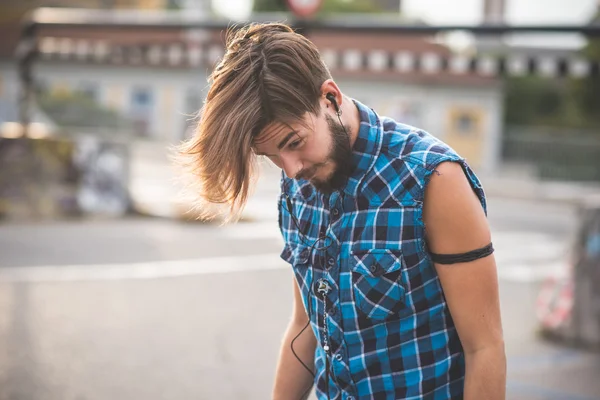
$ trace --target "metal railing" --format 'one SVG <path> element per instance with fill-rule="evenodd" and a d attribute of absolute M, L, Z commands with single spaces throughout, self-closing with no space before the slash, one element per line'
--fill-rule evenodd
<path fill-rule="evenodd" d="M 562 129 L 550 127 L 546 128 L 538 127 L 512 127 L 508 126 L 503 137 L 502 158 L 504 162 L 522 164 L 532 167 L 540 179 L 567 181 L 600 181 L 600 133 L 590 131 L 578 131 L 566 128 Z"/>

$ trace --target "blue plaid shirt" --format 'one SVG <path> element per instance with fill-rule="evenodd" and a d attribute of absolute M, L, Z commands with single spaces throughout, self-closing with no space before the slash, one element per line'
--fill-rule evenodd
<path fill-rule="evenodd" d="M 482 205 L 486 209 L 484 192 L 478 179 L 465 161 L 448 146 L 428 133 L 378 115 L 355 100 L 361 119 L 359 133 L 353 149 L 355 170 L 344 188 L 329 195 L 322 194 L 306 181 L 283 178 L 279 210 L 279 222 L 285 245 L 281 257 L 292 265 L 315 336 L 320 344 L 315 350 L 316 392 L 319 399 L 335 399 L 351 400 L 362 399 L 460 399 L 463 395 L 465 368 L 464 353 L 436 272 L 426 247 L 423 213 L 424 190 L 430 176 L 441 162 L 451 161 L 460 163 Z"/>

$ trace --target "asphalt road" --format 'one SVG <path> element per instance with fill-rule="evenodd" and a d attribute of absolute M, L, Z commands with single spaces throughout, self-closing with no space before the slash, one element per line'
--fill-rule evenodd
<path fill-rule="evenodd" d="M 136 219 L 7 224 L 0 225 L 0 400 L 193 399 L 268 399 L 281 338 L 291 311 L 292 273 L 278 257 L 281 245 L 274 220 L 263 220 L 226 227 L 141 218 Z M 576 222 L 575 211 L 563 206 L 490 199 L 490 218 L 497 249 L 502 308 L 509 363 L 508 399 L 599 400 L 600 394 L 600 354 L 554 345 L 538 338 L 534 307 L 541 281 L 563 264 Z"/>

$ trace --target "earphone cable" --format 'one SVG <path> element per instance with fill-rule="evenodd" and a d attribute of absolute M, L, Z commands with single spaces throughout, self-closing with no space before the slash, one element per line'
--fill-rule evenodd
<path fill-rule="evenodd" d="M 287 210 L 293 222 L 297 229 L 302 242 L 310 248 L 310 252 L 309 259 L 312 259 L 312 254 L 315 249 L 326 249 L 330 245 L 328 244 L 321 247 L 315 247 L 320 241 L 328 239 L 327 235 L 318 237 L 310 246 L 306 239 L 304 233 L 300 227 L 299 224 L 292 211 L 293 206 L 292 205 L 288 195 L 285 193 Z M 310 324 L 312 316 L 312 303 L 311 298 L 309 295 L 308 304 L 308 319 L 307 323 L 304 327 L 293 339 L 290 344 L 291 351 L 296 358 L 309 373 L 313 378 L 313 382 L 316 377 L 315 373 L 306 365 L 294 350 L 294 343 L 302 334 L 306 330 Z M 312 286 L 313 286 L 313 281 L 314 271 L 312 267 L 312 261 L 310 267 L 313 273 L 307 288 L 311 294 L 314 294 Z M 301 400 L 305 399 L 307 394 L 311 391 L 313 385 L 311 384 L 299 399 Z M 328 373 L 327 378 L 328 380 Z M 328 397 L 329 399 L 329 392 Z"/>
<path fill-rule="evenodd" d="M 312 253 L 315 249 L 315 245 L 321 240 L 325 241 L 329 238 L 327 235 L 318 237 L 313 243 L 312 245 L 309 245 L 299 224 L 292 211 L 293 206 L 286 190 L 285 190 L 284 195 L 286 199 L 286 205 L 290 216 L 299 234 L 300 238 L 304 244 L 310 247 L 309 259 L 312 260 Z M 310 324 L 312 315 L 311 306 L 312 305 L 311 296 L 309 296 L 308 303 L 308 319 L 307 323 L 291 342 L 290 345 L 292 352 L 297 359 L 313 378 L 313 382 L 316 376 L 301 359 L 296 353 L 293 347 L 296 340 L 297 340 Z M 329 362 L 328 355 L 325 353 L 326 383 L 327 398 L 330 399 L 329 386 Z M 337 111 L 336 113 L 341 126 L 348 137 L 348 140 L 350 140 L 348 133 L 341 119 L 341 112 L 334 101 L 333 102 Z M 314 273 L 314 269 L 312 267 L 312 262 L 309 263 L 313 273 L 308 287 L 309 293 L 314 294 L 312 286 Z M 304 400 L 312 388 L 312 383 L 305 392 L 301 396 L 300 400 Z M 328 248 L 330 244 L 316 249 L 320 250 Z M 285 188 L 287 190 L 287 182 Z"/>

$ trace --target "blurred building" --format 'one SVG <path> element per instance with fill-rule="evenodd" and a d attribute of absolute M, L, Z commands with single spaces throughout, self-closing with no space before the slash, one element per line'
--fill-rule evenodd
<path fill-rule="evenodd" d="M 129 30 L 72 28 L 40 31 L 40 57 L 35 67 L 36 86 L 39 92 L 60 96 L 75 92 L 95 102 L 102 108 L 112 110 L 131 123 L 125 134 L 138 138 L 175 143 L 187 137 L 207 91 L 207 79 L 213 65 L 223 54 L 222 34 L 218 32 L 149 29 Z M 456 74 L 441 69 L 441 62 L 453 56 L 447 47 L 435 43 L 427 36 L 400 36 L 393 34 L 314 33 L 310 37 L 320 49 L 335 78 L 345 92 L 372 107 L 382 114 L 427 130 L 452 146 L 468 160 L 473 167 L 490 172 L 498 165 L 502 127 L 502 92 L 499 79 L 466 71 Z M 0 97 L 11 100 L 15 109 L 18 97 L 16 69 L 3 67 L 0 61 L 0 77 L 9 82 Z M 178 4 L 196 7 L 204 3 L 189 0 Z M 71 129 L 78 129 L 76 120 L 71 122 Z M 114 11 L 103 10 L 94 12 L 109 13 Z"/>
<path fill-rule="evenodd" d="M 483 23 L 492 23 L 497 24 L 505 22 L 505 0 L 483 0 Z"/>
<path fill-rule="evenodd" d="M 28 2 L 17 0 L 8 0 L 0 5 L 0 34 L 3 39 L 0 43 L 0 130 L 4 123 L 18 122 L 19 86 L 16 53 L 20 32 L 20 22 L 27 12 L 39 5 L 58 7 L 74 7 L 91 12 L 112 13 L 112 9 L 146 10 L 156 12 L 162 12 L 166 9 L 179 9 L 184 12 L 194 11 L 196 15 L 210 13 L 210 0 L 40 0 Z M 114 110 L 129 120 L 141 136 L 146 136 L 153 119 L 157 119 L 162 116 L 152 116 L 152 112 L 157 105 L 153 93 L 146 90 L 146 84 L 137 85 L 134 93 L 128 94 L 131 98 L 127 105 L 119 100 L 120 92 L 119 79 L 126 78 L 132 68 L 126 68 L 116 74 L 122 78 L 111 79 L 116 70 L 110 68 L 103 70 L 106 64 L 85 62 L 73 66 L 66 56 L 64 65 L 68 74 L 70 67 L 75 71 L 85 71 L 90 74 L 74 86 L 70 84 L 70 79 L 65 80 L 60 79 L 61 73 L 55 78 L 51 72 L 57 63 L 35 63 L 36 90 L 40 93 L 48 89 L 54 94 L 78 93 L 98 102 L 100 108 L 95 111 L 96 115 L 103 114 L 108 118 L 114 118 L 105 111 Z M 152 44 L 160 46 L 164 44 L 180 42 L 184 39 L 189 42 L 203 40 L 204 34 L 191 31 L 164 34 L 155 30 L 139 32 L 129 35 L 130 31 L 99 30 L 91 31 L 80 29 L 49 32 L 50 39 L 45 42 L 48 46 L 54 36 L 64 40 L 60 42 L 65 46 L 60 52 L 70 52 L 68 42 L 74 43 L 79 39 L 84 39 L 80 43 L 95 43 L 101 48 L 118 51 L 114 48 L 135 43 L 142 47 Z M 38 107 L 34 107 L 32 121 L 48 124 L 48 118 Z M 194 95 L 188 96 L 197 111 L 200 102 Z M 40 37 L 47 35 L 42 29 Z M 183 120 L 189 117 L 178 116 Z M 99 68 L 95 72 L 93 65 Z M 81 115 L 83 120 L 88 115 Z M 115 12 L 128 12 L 124 10 Z"/>
<path fill-rule="evenodd" d="M 58 7 L 79 8 L 102 9 L 144 9 L 148 10 L 152 9 L 157 10 L 163 10 L 177 5 L 176 0 L 38 0 L 34 2 L 36 7 Z"/>
<path fill-rule="evenodd" d="M 575 34 L 561 34 L 533 33 L 522 34 L 507 34 L 499 36 L 482 36 L 475 38 L 476 44 L 476 51 L 481 54 L 484 53 L 497 55 L 510 54 L 516 56 L 540 58 L 559 57 L 567 58 L 575 56 L 585 43 L 579 35 Z M 482 17 L 483 24 L 503 24 L 507 23 L 506 12 L 506 0 L 483 0 Z"/>
<path fill-rule="evenodd" d="M 197 9 L 201 9 L 206 11 L 210 9 L 210 0 L 37 0 L 37 7 L 66 7 L 81 8 L 104 9 L 126 9 L 149 10 L 182 9 L 188 10 Z"/>
<path fill-rule="evenodd" d="M 460 71 L 463 60 L 455 55 L 446 47 L 433 41 L 430 37 L 410 35 L 400 37 L 395 34 L 353 34 L 315 33 L 310 37 L 320 49 L 334 77 L 344 92 L 375 109 L 380 114 L 428 131 L 453 147 L 476 169 L 489 173 L 495 171 L 499 162 L 502 131 L 503 99 L 501 80 L 492 74 Z M 451 70 L 442 70 L 442 63 L 452 59 Z"/>

